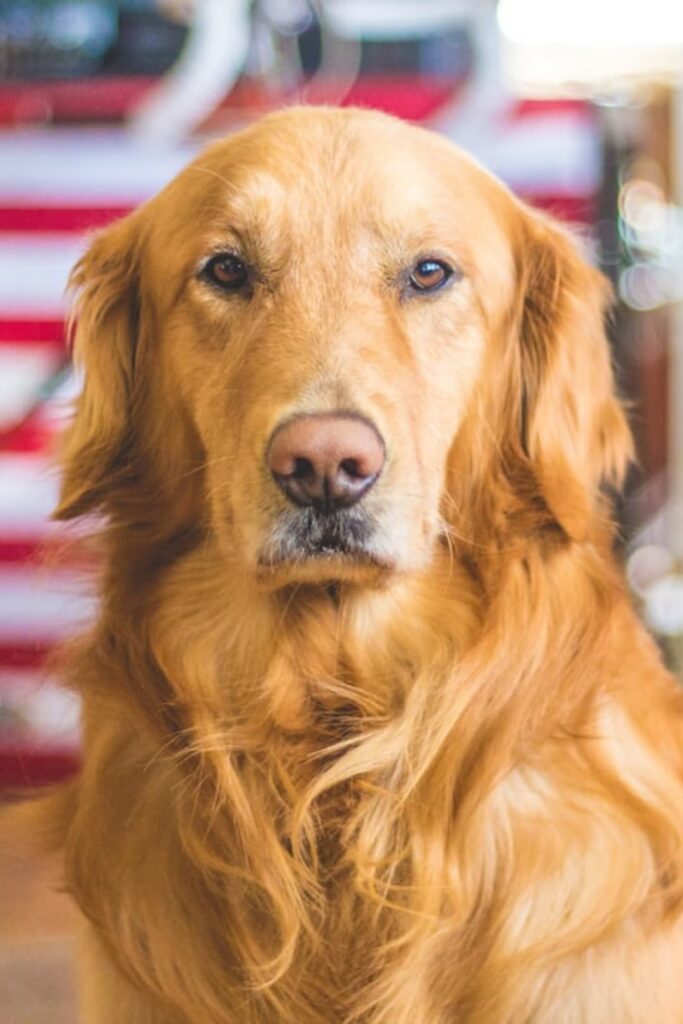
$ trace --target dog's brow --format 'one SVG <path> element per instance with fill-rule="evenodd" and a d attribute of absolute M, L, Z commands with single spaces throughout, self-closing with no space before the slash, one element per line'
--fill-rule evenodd
<path fill-rule="evenodd" d="M 215 235 L 217 239 L 231 239 L 236 241 L 240 250 L 253 261 L 278 262 L 289 236 L 286 230 L 286 216 L 287 198 L 280 183 L 270 175 L 259 171 L 239 178 L 225 196 L 223 202 L 219 201 L 214 208 L 216 213 L 220 212 L 220 219 L 216 226 Z"/>
<path fill-rule="evenodd" d="M 212 256 L 224 251 L 237 251 L 254 266 L 267 267 L 280 264 L 285 254 L 285 239 L 280 238 L 280 233 L 273 229 L 273 224 L 261 226 L 257 223 L 234 219 L 227 220 L 223 215 L 215 226 L 207 225 L 207 230 L 204 234 L 199 261 L 200 265 L 204 263 Z"/>
<path fill-rule="evenodd" d="M 412 223 L 393 223 L 376 220 L 370 228 L 372 235 L 390 262 L 399 265 L 407 264 L 421 255 L 439 253 L 448 256 L 462 266 L 468 262 L 464 244 L 458 239 L 449 236 L 442 226 L 423 220 L 416 216 Z"/>

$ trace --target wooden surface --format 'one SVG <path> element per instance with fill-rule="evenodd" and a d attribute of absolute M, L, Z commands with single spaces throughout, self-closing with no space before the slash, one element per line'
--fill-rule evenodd
<path fill-rule="evenodd" d="M 5 842 L 0 852 L 0 1024 L 77 1024 L 73 958 L 76 941 L 76 914 L 67 897 L 59 892 L 59 868 L 56 863 L 27 854 L 10 843 L 10 849 Z"/>

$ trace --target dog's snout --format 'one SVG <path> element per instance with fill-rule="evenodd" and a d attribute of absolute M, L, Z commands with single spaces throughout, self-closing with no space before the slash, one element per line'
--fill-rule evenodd
<path fill-rule="evenodd" d="M 381 473 L 385 458 L 385 446 L 377 430 L 367 421 L 351 415 L 318 415 L 313 414 L 295 418 L 275 430 L 268 450 L 267 461 L 274 479 L 290 500 L 299 505 L 312 506 L 328 510 L 349 507 L 361 499 L 373 485 Z"/>

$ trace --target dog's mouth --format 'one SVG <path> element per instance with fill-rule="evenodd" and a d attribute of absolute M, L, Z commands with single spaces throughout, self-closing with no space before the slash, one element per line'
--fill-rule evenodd
<path fill-rule="evenodd" d="M 264 581 L 276 586 L 294 582 L 318 582 L 323 583 L 343 581 L 373 583 L 392 571 L 391 561 L 380 551 L 376 542 L 377 527 L 372 517 L 365 512 L 352 509 L 324 512 L 314 508 L 299 508 L 282 515 L 273 529 L 258 558 L 258 575 Z"/>

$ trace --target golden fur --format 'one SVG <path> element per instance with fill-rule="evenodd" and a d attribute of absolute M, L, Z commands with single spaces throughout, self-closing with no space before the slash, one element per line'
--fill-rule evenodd
<path fill-rule="evenodd" d="M 631 455 L 630 435 L 614 390 L 602 319 L 608 289 L 560 227 L 530 210 L 449 142 L 376 113 L 294 108 L 211 147 L 149 204 L 96 237 L 73 275 L 79 293 L 75 353 L 85 370 L 84 390 L 65 444 L 62 519 L 96 511 L 106 518 L 100 618 L 69 654 L 68 677 L 84 704 L 84 770 L 52 803 L 52 829 L 64 844 L 67 885 L 88 921 L 83 962 L 84 1021 L 88 1024 L 675 1024 L 683 1023 L 683 782 L 681 697 L 632 610 L 614 557 L 608 491 L 619 484 Z M 292 415 L 341 410 L 367 416 L 387 441 L 387 467 L 365 501 L 376 529 L 368 558 L 329 554 L 300 558 L 287 546 L 288 504 L 267 473 L 263 454 L 275 426 Z M 202 282 L 197 269 L 211 253 L 238 248 L 258 271 L 250 294 L 224 296 Z M 396 281 L 425 253 L 448 257 L 459 278 L 437 295 L 402 297 Z"/>

